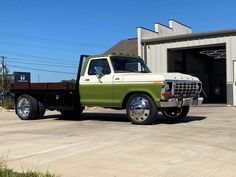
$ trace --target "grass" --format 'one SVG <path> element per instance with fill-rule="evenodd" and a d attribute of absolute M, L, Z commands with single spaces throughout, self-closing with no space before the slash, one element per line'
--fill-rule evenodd
<path fill-rule="evenodd" d="M 16 172 L 11 169 L 7 168 L 7 166 L 5 161 L 0 159 L 0 177 L 59 177 L 59 176 L 54 174 L 50 174 L 49 172 L 44 173 L 36 171 L 30 170 L 29 170 L 25 172 Z"/>
<path fill-rule="evenodd" d="M 5 108 L 6 109 L 10 109 L 8 110 L 13 109 L 15 108 L 15 104 L 14 100 L 6 100 L 2 102 L 1 101 L 0 106 L 1 106 Z"/>

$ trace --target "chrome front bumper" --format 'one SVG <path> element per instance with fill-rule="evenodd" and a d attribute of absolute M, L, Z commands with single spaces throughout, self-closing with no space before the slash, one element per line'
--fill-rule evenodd
<path fill-rule="evenodd" d="M 203 100 L 203 98 L 201 97 L 197 98 L 199 99 L 189 98 L 184 98 L 180 100 L 176 98 L 173 98 L 166 101 L 160 101 L 160 106 L 163 107 L 175 107 L 190 106 L 196 106 L 202 104 Z"/>

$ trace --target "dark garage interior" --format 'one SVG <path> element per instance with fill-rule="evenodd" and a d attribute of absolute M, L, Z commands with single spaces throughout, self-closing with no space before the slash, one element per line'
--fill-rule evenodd
<path fill-rule="evenodd" d="M 205 94 L 202 93 L 204 97 L 204 103 L 226 103 L 226 49 L 226 45 L 224 44 L 219 46 L 209 46 L 198 48 L 174 49 L 168 50 L 168 72 L 178 72 L 192 75 L 198 77 L 202 81 Z"/>

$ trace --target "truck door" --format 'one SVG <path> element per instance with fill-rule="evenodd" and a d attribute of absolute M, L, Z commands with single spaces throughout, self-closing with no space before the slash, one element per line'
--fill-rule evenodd
<path fill-rule="evenodd" d="M 113 74 L 112 74 L 110 65 L 107 59 L 108 58 L 102 58 L 98 59 L 91 59 L 88 64 L 88 66 L 84 75 L 84 76 L 80 78 L 80 101 L 82 105 L 93 106 L 112 106 L 113 104 L 113 94 L 112 96 L 113 90 Z"/>

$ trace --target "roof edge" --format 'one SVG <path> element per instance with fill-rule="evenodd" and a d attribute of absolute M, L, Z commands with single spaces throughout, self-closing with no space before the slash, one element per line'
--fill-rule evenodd
<path fill-rule="evenodd" d="M 182 23 L 174 19 L 169 19 L 169 21 L 173 21 L 177 23 L 190 29 L 191 29 L 193 28 L 189 26 L 184 24 L 185 23 Z"/>
<path fill-rule="evenodd" d="M 159 33 L 153 30 L 151 30 L 141 26 L 137 27 L 137 29 L 140 28 L 154 33 L 159 34 Z"/>
<path fill-rule="evenodd" d="M 106 57 L 104 58 L 111 57 L 120 57 L 135 58 L 141 58 L 138 56 L 131 55 L 123 54 L 125 55 L 117 54 L 103 54 L 105 55 L 102 54 L 100 55 L 92 55 L 87 58 L 90 59 L 95 58 L 99 58 Z"/>
<path fill-rule="evenodd" d="M 201 38 L 219 36 L 223 36 L 227 35 L 227 36 L 236 34 L 236 28 L 234 29 L 223 30 L 215 31 L 203 32 L 187 34 L 180 35 L 176 35 L 165 37 L 160 37 L 149 39 L 144 39 L 140 42 L 145 43 L 153 43 L 168 42 L 182 40 L 193 39 L 197 38 Z"/>
<path fill-rule="evenodd" d="M 159 22 L 155 22 L 154 25 L 158 24 L 167 28 L 171 30 L 172 30 L 174 29 L 170 27 Z"/>

